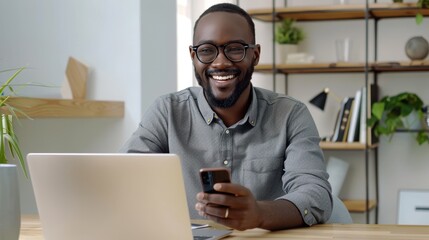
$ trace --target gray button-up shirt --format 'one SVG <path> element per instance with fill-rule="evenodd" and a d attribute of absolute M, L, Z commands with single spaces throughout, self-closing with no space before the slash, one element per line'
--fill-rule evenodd
<path fill-rule="evenodd" d="M 210 167 L 226 167 L 231 170 L 232 182 L 240 184 L 250 189 L 257 200 L 288 199 L 299 209 L 306 224 L 310 225 L 327 221 L 330 216 L 332 208 L 331 190 L 326 171 L 322 152 L 319 146 L 320 139 L 314 122 L 308 110 L 304 104 L 290 97 L 259 88 L 253 87 L 252 96 L 252 101 L 244 118 L 230 127 L 226 127 L 222 121 L 210 107 L 204 96 L 202 88 L 198 87 L 192 87 L 176 93 L 168 94 L 157 99 L 144 115 L 138 128 L 122 148 L 121 152 L 136 153 L 176 153 L 181 159 L 186 191 L 191 218 L 200 218 L 194 208 L 196 203 L 196 194 L 202 190 L 199 178 L 199 169 Z"/>

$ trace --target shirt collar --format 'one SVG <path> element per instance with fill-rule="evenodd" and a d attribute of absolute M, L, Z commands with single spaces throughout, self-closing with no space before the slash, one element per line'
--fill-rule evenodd
<path fill-rule="evenodd" d="M 198 102 L 198 106 L 201 113 L 207 125 L 210 125 L 214 120 L 217 116 L 216 114 L 211 108 L 206 99 L 204 95 L 204 91 L 201 87 L 197 98 Z M 247 122 L 252 126 L 254 127 L 256 125 L 257 109 L 257 97 L 256 92 L 253 86 L 251 87 L 252 91 L 252 100 L 248 110 L 247 111 L 243 119 L 236 124 L 241 125 Z"/>

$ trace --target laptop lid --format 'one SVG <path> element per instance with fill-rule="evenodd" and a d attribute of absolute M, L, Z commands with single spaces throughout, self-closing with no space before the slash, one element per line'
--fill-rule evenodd
<path fill-rule="evenodd" d="M 30 174 L 44 234 L 46 240 L 61 240 L 132 239 L 192 239 L 192 234 L 180 162 L 178 156 L 171 154 L 84 154 L 30 153 L 27 157 Z"/>

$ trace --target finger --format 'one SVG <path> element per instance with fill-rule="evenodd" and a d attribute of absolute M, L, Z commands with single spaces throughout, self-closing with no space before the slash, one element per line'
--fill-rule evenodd
<path fill-rule="evenodd" d="M 227 207 L 223 207 L 214 205 L 207 205 L 206 207 L 205 205 L 204 211 L 207 215 L 212 216 L 219 218 L 226 218 L 224 219 L 230 218 L 232 214 L 232 210 L 231 209 Z"/>
<path fill-rule="evenodd" d="M 213 186 L 216 191 L 221 192 L 228 193 L 237 196 L 247 196 L 250 194 L 250 190 L 242 186 L 237 184 L 227 183 L 217 183 Z"/>
<path fill-rule="evenodd" d="M 198 192 L 200 193 L 197 193 L 196 197 L 198 201 L 203 203 L 207 203 L 208 198 L 208 194 L 207 194 L 203 192 Z"/>
<path fill-rule="evenodd" d="M 206 215 L 206 219 L 213 221 L 228 227 L 231 228 L 237 228 L 238 224 L 239 226 L 239 221 L 234 219 L 228 218 L 222 218 L 214 216 L 208 215 Z"/>

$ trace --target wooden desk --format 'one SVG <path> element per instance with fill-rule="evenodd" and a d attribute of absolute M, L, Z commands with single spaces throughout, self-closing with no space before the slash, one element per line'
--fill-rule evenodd
<path fill-rule="evenodd" d="M 318 239 L 342 239 L 346 240 L 355 239 L 363 240 L 367 239 L 376 240 L 389 240 L 393 239 L 398 240 L 429 240 L 429 226 L 418 226 L 396 225 L 352 224 L 345 225 L 339 224 L 323 224 L 321 225 L 316 225 L 311 227 L 273 232 L 257 229 L 240 232 L 241 231 L 234 231 L 232 235 L 226 238 L 226 240 L 239 239 L 299 239 L 303 240 L 307 239 L 311 240 Z M 20 240 L 44 240 L 39 219 L 33 216 L 22 216 L 22 223 Z"/>

